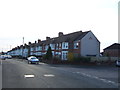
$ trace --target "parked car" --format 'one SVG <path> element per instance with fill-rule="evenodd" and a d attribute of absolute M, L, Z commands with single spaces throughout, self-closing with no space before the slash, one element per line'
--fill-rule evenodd
<path fill-rule="evenodd" d="M 120 66 L 120 60 L 117 60 L 116 62 L 116 66 Z"/>
<path fill-rule="evenodd" d="M 39 58 L 38 60 L 35 56 L 31 56 L 27 58 L 28 62 L 28 64 L 30 63 L 33 64 L 31 63 L 39 64 Z"/>
<path fill-rule="evenodd" d="M 10 59 L 12 59 L 12 56 L 10 55 L 5 55 L 5 58 Z"/>
<path fill-rule="evenodd" d="M 0 58 L 0 59 L 5 60 L 6 59 L 5 55 L 1 55 Z"/>
<path fill-rule="evenodd" d="M 11 59 L 13 57 L 9 55 L 2 55 L 1 54 L 0 59 L 4 60 L 7 59 Z"/>

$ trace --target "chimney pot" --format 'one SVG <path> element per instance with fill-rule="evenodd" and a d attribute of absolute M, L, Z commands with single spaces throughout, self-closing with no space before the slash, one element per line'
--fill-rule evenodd
<path fill-rule="evenodd" d="M 63 32 L 59 32 L 58 34 L 59 38 L 61 36 L 63 36 Z"/>
<path fill-rule="evenodd" d="M 46 37 L 46 40 L 50 40 L 50 37 Z"/>
<path fill-rule="evenodd" d="M 38 39 L 38 43 L 42 42 L 41 41 L 41 39 Z"/>
<path fill-rule="evenodd" d="M 27 43 L 30 45 L 31 43 L 32 42 Z"/>

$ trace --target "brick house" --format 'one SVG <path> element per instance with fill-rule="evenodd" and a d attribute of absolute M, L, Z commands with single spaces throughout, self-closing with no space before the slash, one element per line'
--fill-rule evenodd
<path fill-rule="evenodd" d="M 120 44 L 119 43 L 115 43 L 105 48 L 103 52 L 103 56 L 118 57 L 120 57 Z"/>
<path fill-rule="evenodd" d="M 39 38 L 38 43 L 36 40 L 35 43 L 30 43 L 26 49 L 27 52 L 28 50 L 28 55 L 25 56 L 33 55 L 40 56 L 41 56 L 45 55 L 47 51 L 49 46 L 51 47 L 53 56 L 57 56 L 58 57 L 62 59 L 60 60 L 67 60 L 67 56 L 69 52 L 71 52 L 76 56 L 97 56 L 97 58 L 100 54 L 100 43 L 99 41 L 91 31 L 81 32 L 83 31 L 79 31 L 75 32 L 67 34 L 64 35 L 63 32 L 59 32 L 58 35 L 58 37 L 50 38 L 51 37 L 46 37 L 46 40 L 41 41 Z"/>

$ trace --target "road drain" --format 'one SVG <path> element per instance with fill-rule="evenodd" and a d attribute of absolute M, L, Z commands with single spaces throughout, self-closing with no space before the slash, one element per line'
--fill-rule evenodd
<path fill-rule="evenodd" d="M 27 74 L 23 76 L 26 78 L 34 78 L 36 76 L 31 74 Z"/>
<path fill-rule="evenodd" d="M 56 75 L 50 74 L 44 74 L 45 77 L 54 77 Z"/>

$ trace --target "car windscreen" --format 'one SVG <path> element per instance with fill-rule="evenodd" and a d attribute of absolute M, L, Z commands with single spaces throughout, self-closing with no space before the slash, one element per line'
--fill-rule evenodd
<path fill-rule="evenodd" d="M 32 58 L 30 59 L 38 59 L 34 57 Z"/>

